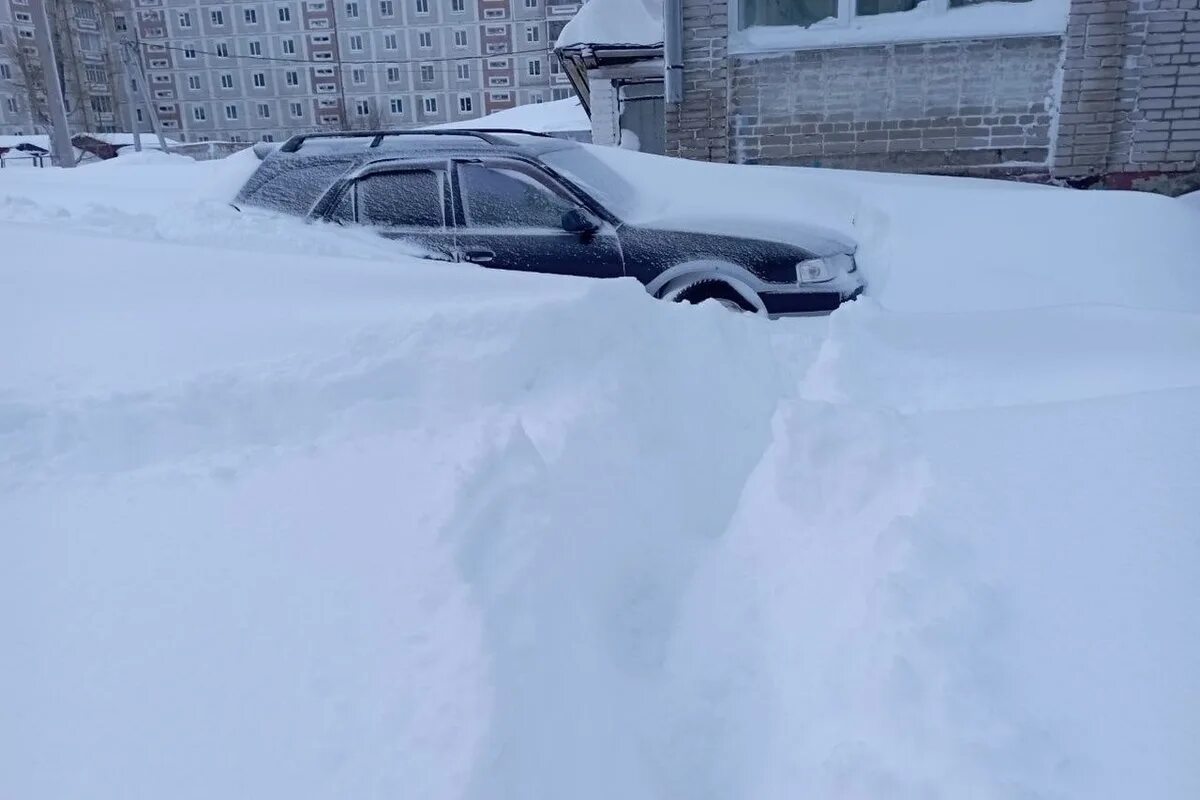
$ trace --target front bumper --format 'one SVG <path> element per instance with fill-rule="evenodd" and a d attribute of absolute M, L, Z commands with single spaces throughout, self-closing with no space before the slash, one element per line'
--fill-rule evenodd
<path fill-rule="evenodd" d="M 774 316 L 826 313 L 833 311 L 843 303 L 857 298 L 863 291 L 865 286 L 850 254 L 837 256 L 839 269 L 836 278 L 819 284 L 799 284 L 785 288 L 774 285 L 758 293 L 768 314 Z"/>

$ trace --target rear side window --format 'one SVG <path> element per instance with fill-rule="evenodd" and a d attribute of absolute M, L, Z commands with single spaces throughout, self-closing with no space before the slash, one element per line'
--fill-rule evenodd
<path fill-rule="evenodd" d="M 432 170 L 412 170 L 371 175 L 359 180 L 357 184 L 358 220 L 362 224 L 390 227 L 444 228 L 443 172 Z"/>
<path fill-rule="evenodd" d="M 253 205 L 291 214 L 306 215 L 329 188 L 351 165 L 345 161 L 285 163 L 274 167 L 274 174 L 261 175 L 261 182 L 246 194 L 245 201 Z"/>
<path fill-rule="evenodd" d="M 474 164 L 460 165 L 459 175 L 462 188 L 464 209 L 468 225 L 482 227 L 525 228 L 561 228 L 563 214 L 576 206 L 532 177 L 518 170 Z"/>

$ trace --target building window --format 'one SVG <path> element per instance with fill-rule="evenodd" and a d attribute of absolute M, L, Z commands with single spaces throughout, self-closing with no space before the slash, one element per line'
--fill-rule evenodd
<path fill-rule="evenodd" d="M 434 67 L 431 65 L 421 65 L 420 70 L 421 80 L 426 83 L 432 83 L 434 80 Z"/>
<path fill-rule="evenodd" d="M 192 28 L 192 20 L 190 12 L 181 12 L 178 16 L 178 27 L 183 28 Z"/>
<path fill-rule="evenodd" d="M 398 115 L 403 113 L 403 102 L 401 98 L 392 98 L 390 101 L 390 110 L 392 114 Z"/>
<path fill-rule="evenodd" d="M 541 67 L 541 61 L 539 60 L 535 59 L 528 62 L 527 68 L 529 76 L 540 76 L 542 72 Z"/>
<path fill-rule="evenodd" d="M 356 104 L 356 114 L 359 116 L 368 116 L 370 112 L 369 101 L 365 100 L 359 100 Z"/>
<path fill-rule="evenodd" d="M 505 36 L 507 33 L 505 26 L 489 26 L 485 28 L 485 35 L 490 37 L 499 36 Z"/>
<path fill-rule="evenodd" d="M 872 16 L 917 10 L 920 5 L 925 12 L 935 14 L 953 13 L 947 9 L 979 5 L 979 0 L 944 0 L 940 2 L 922 3 L 918 0 L 810 0 L 804 3 L 782 2 L 778 0 L 739 0 L 737 12 L 738 28 L 790 26 L 806 28 L 822 22 L 822 29 L 834 29 L 852 24 L 855 17 Z M 1022 2 L 1022 0 L 999 0 L 1003 2 Z"/>
<path fill-rule="evenodd" d="M 15 98 L 9 97 L 6 101 L 7 108 L 9 112 L 13 113 L 17 113 L 19 109 L 17 101 Z"/>
<path fill-rule="evenodd" d="M 253 56 L 261 56 L 262 54 L 261 41 L 251 41 L 248 46 L 249 50 L 249 54 Z"/>
<path fill-rule="evenodd" d="M 418 34 L 418 43 L 420 48 L 427 49 L 432 48 L 432 36 L 430 31 L 420 31 Z"/>
<path fill-rule="evenodd" d="M 228 73 L 220 75 L 220 86 L 224 89 L 232 89 L 234 85 L 233 80 L 233 75 Z"/>
<path fill-rule="evenodd" d="M 347 2 L 345 5 L 345 10 L 347 18 L 357 18 L 359 15 L 359 7 L 357 2 Z"/>
<path fill-rule="evenodd" d="M 291 22 L 291 11 L 289 7 L 285 6 L 281 6 L 277 9 L 278 13 L 278 18 L 280 22 Z"/>
<path fill-rule="evenodd" d="M 299 102 L 290 102 L 290 112 L 292 117 L 297 118 L 303 117 L 303 105 Z"/>
<path fill-rule="evenodd" d="M 215 48 L 215 52 L 218 57 L 224 58 L 228 58 L 229 53 L 227 43 L 222 42 L 217 44 Z"/>
<path fill-rule="evenodd" d="M 533 92 L 529 94 L 530 103 L 535 104 L 539 104 L 544 102 L 543 94 L 540 92 Z"/>
<path fill-rule="evenodd" d="M 428 115 L 436 114 L 438 109 L 436 97 L 425 97 L 423 101 L 424 113 Z"/>
<path fill-rule="evenodd" d="M 417 14 L 424 15 L 429 14 L 429 0 L 415 0 L 415 10 Z"/>
<path fill-rule="evenodd" d="M 285 72 L 285 82 L 287 86 L 294 87 L 299 86 L 298 72 L 293 70 Z"/>
<path fill-rule="evenodd" d="M 78 38 L 82 50 L 89 53 L 95 53 L 101 51 L 101 40 L 96 34 L 86 33 L 80 33 Z"/>
<path fill-rule="evenodd" d="M 220 9 L 213 9 L 210 13 L 210 19 L 213 26 L 224 26 L 224 20 L 223 11 Z"/>
<path fill-rule="evenodd" d="M 540 39 L 540 31 L 538 26 L 526 26 L 526 40 L 530 43 L 537 43 Z"/>
<path fill-rule="evenodd" d="M 92 111 L 96 113 L 112 113 L 112 101 L 110 96 L 106 95 L 96 95 L 89 98 Z"/>
<path fill-rule="evenodd" d="M 380 15 L 386 17 L 390 17 L 394 16 L 394 7 L 393 0 L 380 0 L 379 6 L 380 10 Z"/>
<path fill-rule="evenodd" d="M 192 108 L 192 115 L 195 121 L 205 121 L 207 118 L 206 109 L 203 107 L 197 106 Z"/>
<path fill-rule="evenodd" d="M 391 66 L 393 67 L 387 67 L 386 74 L 387 81 L 393 83 L 400 81 L 401 75 L 399 67 Z"/>
<path fill-rule="evenodd" d="M 295 54 L 296 50 L 294 39 L 283 39 L 281 42 L 282 53 L 290 55 Z"/>
<path fill-rule="evenodd" d="M 0 79 L 8 80 L 11 79 L 11 71 L 9 65 L 7 64 L 0 63 Z"/>
<path fill-rule="evenodd" d="M 571 93 L 571 89 L 563 87 L 565 88 L 552 88 L 552 100 L 558 100 L 565 99 L 569 97 Z"/>
<path fill-rule="evenodd" d="M 451 0 L 451 11 L 454 13 L 463 13 L 465 10 L 465 0 Z"/>
<path fill-rule="evenodd" d="M 229 104 L 225 106 L 224 110 L 226 119 L 231 120 L 238 120 L 238 109 L 236 105 Z"/>
<path fill-rule="evenodd" d="M 461 113 L 470 113 L 473 109 L 472 98 L 468 95 L 463 95 L 458 98 L 458 104 Z"/>
<path fill-rule="evenodd" d="M 460 63 L 456 65 L 457 78 L 464 81 L 470 79 L 470 63 Z"/>
<path fill-rule="evenodd" d="M 270 108 L 269 104 L 265 103 L 260 103 L 256 105 L 259 118 L 270 118 Z"/>
<path fill-rule="evenodd" d="M 91 65 L 85 66 L 85 74 L 88 81 L 94 84 L 107 84 L 107 74 L 103 67 Z M 8 65 L 3 65 L 1 69 Z"/>
<path fill-rule="evenodd" d="M 244 10 L 244 19 L 246 24 L 258 24 L 256 8 L 248 8 Z"/>
<path fill-rule="evenodd" d="M 128 29 L 127 21 L 124 15 L 115 15 L 113 19 L 114 29 L 118 32 L 126 32 Z"/>
<path fill-rule="evenodd" d="M 352 82 L 355 84 L 362 84 L 366 83 L 366 71 L 361 68 L 353 68 L 351 74 Z"/>
<path fill-rule="evenodd" d="M 183 55 L 184 59 L 189 60 L 195 60 L 197 56 L 196 50 L 191 47 L 184 47 L 183 50 Z"/>
<path fill-rule="evenodd" d="M 351 51 L 363 51 L 363 40 L 362 36 L 357 34 L 349 37 L 349 47 Z"/>
<path fill-rule="evenodd" d="M 490 92 L 489 95 L 492 100 L 498 102 L 508 102 L 511 98 L 511 94 L 508 92 Z"/>
<path fill-rule="evenodd" d="M 551 75 L 558 75 L 562 72 L 560 60 L 556 57 L 552 57 L 549 59 L 550 63 L 550 67 L 549 71 Z"/>
<path fill-rule="evenodd" d="M 398 42 L 396 34 L 393 34 L 385 34 L 383 38 L 383 44 L 385 49 L 390 50 L 394 50 L 398 49 Z"/>
<path fill-rule="evenodd" d="M 257 72 L 252 75 L 253 86 L 256 88 L 266 88 L 266 80 L 265 73 Z"/>
<path fill-rule="evenodd" d="M 507 9 L 503 8 L 489 8 L 484 10 L 484 19 L 501 19 L 507 17 Z"/>
<path fill-rule="evenodd" d="M 194 90 L 199 90 L 202 88 L 201 84 L 201 80 L 200 76 L 196 75 L 188 75 L 188 83 L 189 89 Z"/>
<path fill-rule="evenodd" d="M 144 122 L 144 117 L 143 112 L 141 108 L 136 108 L 135 113 L 136 119 L 138 123 Z"/>
<path fill-rule="evenodd" d="M 524 7 L 530 9 L 537 8 L 537 0 L 524 0 Z"/>
<path fill-rule="evenodd" d="M 454 43 L 456 47 L 466 47 L 468 43 L 468 38 L 466 30 L 454 30 Z"/>

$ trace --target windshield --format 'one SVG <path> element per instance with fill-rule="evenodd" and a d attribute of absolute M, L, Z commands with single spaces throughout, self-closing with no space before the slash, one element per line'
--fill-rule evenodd
<path fill-rule="evenodd" d="M 548 166 L 583 189 L 619 218 L 624 219 L 631 217 L 635 193 L 633 186 L 626 182 L 622 177 L 583 148 L 579 147 L 559 150 L 543 154 L 540 159 Z"/>

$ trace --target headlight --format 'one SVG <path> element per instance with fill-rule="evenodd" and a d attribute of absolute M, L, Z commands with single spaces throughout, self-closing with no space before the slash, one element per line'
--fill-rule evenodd
<path fill-rule="evenodd" d="M 826 282 L 833 279 L 835 275 L 833 268 L 825 260 L 817 258 L 803 261 L 797 264 L 797 278 L 799 283 L 806 284 Z"/>

